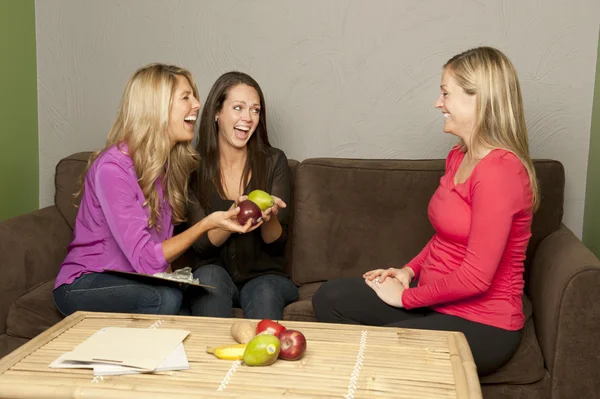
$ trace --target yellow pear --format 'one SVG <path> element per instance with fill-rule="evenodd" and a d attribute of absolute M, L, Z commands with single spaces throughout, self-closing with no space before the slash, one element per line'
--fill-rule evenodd
<path fill-rule="evenodd" d="M 258 335 L 255 337 L 248 343 L 243 356 L 244 363 L 249 366 L 267 366 L 273 364 L 278 358 L 280 351 L 280 341 L 276 336 L 269 334 L 262 335 Z"/>
<path fill-rule="evenodd" d="M 258 205 L 262 212 L 274 205 L 274 200 L 272 196 L 266 192 L 261 190 L 254 190 L 248 195 L 248 199 Z"/>

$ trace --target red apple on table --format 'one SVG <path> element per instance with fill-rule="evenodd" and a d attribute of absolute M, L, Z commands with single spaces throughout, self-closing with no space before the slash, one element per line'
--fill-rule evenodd
<path fill-rule="evenodd" d="M 238 204 L 240 211 L 237 216 L 237 220 L 241 225 L 245 225 L 249 219 L 252 219 L 252 225 L 255 225 L 260 222 L 262 216 L 262 212 L 257 204 L 249 200 L 244 200 Z"/>
<path fill-rule="evenodd" d="M 256 334 L 272 334 L 278 337 L 282 331 L 286 330 L 286 327 L 282 325 L 275 321 L 268 319 L 262 319 L 257 325 L 256 330 Z"/>
<path fill-rule="evenodd" d="M 307 344 L 305 336 L 299 331 L 286 329 L 279 334 L 280 345 L 280 349 L 279 358 L 286 360 L 299 360 L 304 354 L 306 350 Z"/>

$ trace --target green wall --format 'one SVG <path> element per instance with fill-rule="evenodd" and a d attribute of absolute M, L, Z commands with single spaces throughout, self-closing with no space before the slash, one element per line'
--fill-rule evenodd
<path fill-rule="evenodd" d="M 600 38 L 599 36 L 598 49 L 598 55 L 596 63 L 596 73 L 590 139 L 589 159 L 588 164 L 583 234 L 583 241 L 587 247 L 594 252 L 597 257 L 600 257 Z"/>
<path fill-rule="evenodd" d="M 36 47 L 35 24 L 35 11 L 34 0 L 0 1 L 0 211 L 0 221 L 39 208 L 39 193 L 38 168 L 39 162 L 38 145 L 37 101 Z"/>

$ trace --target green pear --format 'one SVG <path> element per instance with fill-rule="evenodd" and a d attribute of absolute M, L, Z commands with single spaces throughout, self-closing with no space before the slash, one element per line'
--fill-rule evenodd
<path fill-rule="evenodd" d="M 274 200 L 272 196 L 266 192 L 261 190 L 254 190 L 248 195 L 248 199 L 258 205 L 263 212 L 270 207 L 274 206 Z"/>
<path fill-rule="evenodd" d="M 256 336 L 248 342 L 243 357 L 244 363 L 249 366 L 267 366 L 273 364 L 278 358 L 280 351 L 280 341 L 276 336 L 269 334 L 262 334 Z"/>

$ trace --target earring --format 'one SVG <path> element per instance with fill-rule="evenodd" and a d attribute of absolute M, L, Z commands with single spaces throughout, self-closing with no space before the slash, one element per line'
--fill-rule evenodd
<path fill-rule="evenodd" d="M 215 122 L 218 122 L 218 116 L 215 117 Z"/>

